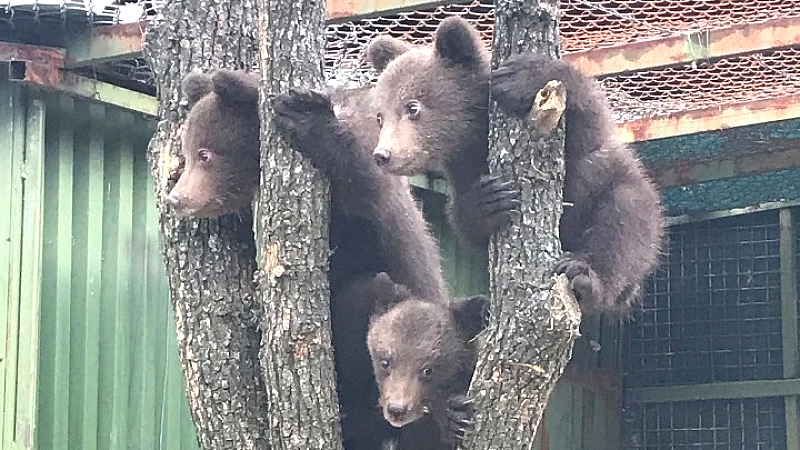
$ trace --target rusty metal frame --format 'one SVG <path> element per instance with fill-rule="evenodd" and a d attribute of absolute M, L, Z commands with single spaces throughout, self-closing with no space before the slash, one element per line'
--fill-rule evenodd
<path fill-rule="evenodd" d="M 64 69 L 66 61 L 65 52 L 59 49 L 22 44 L 4 42 L 0 42 L 0 61 L 8 61 L 10 65 L 10 80 L 25 83 L 47 91 L 58 91 L 70 95 L 106 103 L 151 116 L 157 115 L 157 102 L 154 97 L 107 83 L 74 74 Z"/>
<path fill-rule="evenodd" d="M 707 160 L 701 160 L 679 161 L 671 164 L 658 167 L 651 173 L 653 179 L 661 188 L 683 186 L 714 180 L 759 174 L 800 167 L 800 142 L 781 145 L 775 142 L 771 141 L 761 145 L 756 151 L 743 154 L 730 158 Z"/>
<path fill-rule="evenodd" d="M 740 102 L 727 104 L 695 110 L 678 112 L 664 117 L 648 118 L 621 123 L 617 125 L 617 135 L 623 142 L 631 142 L 652 140 L 750 125 L 799 118 L 800 114 L 800 94 L 790 94 L 768 99 Z"/>
<path fill-rule="evenodd" d="M 705 30 L 595 49 L 566 53 L 564 59 L 575 65 L 588 75 L 599 76 L 692 62 L 754 52 L 800 44 L 800 16 L 768 20 L 760 23 L 744 24 L 721 29 Z M 148 23 L 142 22 L 97 27 L 68 41 L 66 51 L 68 59 L 66 66 L 72 68 L 107 62 L 134 58 L 141 54 L 143 36 Z M 360 17 L 376 15 L 402 10 L 433 6 L 443 3 L 417 0 L 327 0 L 327 17 L 330 22 L 349 20 Z"/>
<path fill-rule="evenodd" d="M 144 32 L 148 23 L 144 21 L 140 22 L 96 27 L 84 33 L 79 34 L 68 41 L 66 45 L 66 53 L 67 59 L 65 67 L 70 68 L 82 67 L 135 58 L 141 55 Z"/>
<path fill-rule="evenodd" d="M 800 16 L 768 20 L 760 23 L 737 25 L 721 29 L 704 30 L 601 48 L 580 51 L 565 54 L 563 58 L 578 67 L 585 73 L 592 76 L 606 75 L 672 65 L 748 53 L 789 46 L 800 43 Z"/>

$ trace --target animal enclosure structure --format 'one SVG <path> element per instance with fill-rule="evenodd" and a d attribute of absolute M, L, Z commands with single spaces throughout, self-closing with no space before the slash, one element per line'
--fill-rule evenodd
<path fill-rule="evenodd" d="M 642 303 L 629 319 L 587 318 L 571 364 L 550 401 L 535 449 L 800 449 L 800 369 L 797 290 L 800 205 L 800 4 L 790 1 L 669 0 L 661 2 L 563 0 L 560 26 L 564 58 L 596 77 L 612 103 L 620 137 L 633 145 L 660 186 L 671 223 L 661 267 L 643 288 Z M 0 448 L 198 448 L 185 397 L 174 337 L 175 330 L 158 243 L 157 218 L 145 154 L 156 111 L 152 73 L 141 57 L 141 35 L 160 2 L 0 2 L 0 208 L 0 291 L 11 294 L 0 307 L 0 398 L 4 414 L 0 429 Z M 328 0 L 326 72 L 333 85 L 361 85 L 376 78 L 360 56 L 365 44 L 383 32 L 417 43 L 428 43 L 440 20 L 457 14 L 476 24 L 490 46 L 494 3 L 478 0 L 450 4 L 396 0 L 372 2 Z M 440 245 L 446 276 L 456 296 L 487 291 L 486 257 L 457 244 L 444 215 L 448 187 L 437 177 L 415 178 L 416 193 Z"/>

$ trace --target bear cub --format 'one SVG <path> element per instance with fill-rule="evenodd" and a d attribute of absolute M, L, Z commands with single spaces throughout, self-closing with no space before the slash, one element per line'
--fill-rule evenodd
<path fill-rule="evenodd" d="M 441 270 L 438 248 L 414 199 L 407 179 L 383 172 L 374 163 L 371 153 L 377 142 L 379 129 L 375 121 L 370 88 L 324 92 L 295 88 L 273 99 L 273 123 L 295 150 L 306 156 L 315 167 L 325 173 L 330 180 L 331 192 L 330 240 L 332 253 L 330 261 L 331 320 L 344 443 L 348 450 L 370 450 L 379 448 L 383 441 L 403 436 L 401 432 L 384 421 L 378 409 L 379 395 L 366 342 L 370 313 L 376 301 L 387 294 L 371 281 L 371 277 L 380 272 L 402 284 L 411 296 L 444 302 L 448 296 Z M 428 442 L 434 439 L 430 433 L 422 437 Z"/>
<path fill-rule="evenodd" d="M 431 171 L 443 173 L 450 183 L 452 194 L 448 213 L 453 226 L 465 240 L 484 247 L 492 234 L 508 223 L 510 212 L 519 204 L 518 193 L 508 182 L 488 173 L 489 97 L 493 98 L 504 111 L 523 119 L 531 109 L 536 93 L 550 80 L 559 79 L 567 90 L 565 153 L 566 170 L 564 188 L 565 209 L 560 222 L 560 240 L 565 253 L 554 269 L 567 276 L 584 312 L 597 311 L 624 312 L 628 310 L 642 281 L 655 267 L 660 250 L 664 223 L 658 192 L 631 149 L 616 139 L 609 106 L 594 82 L 566 63 L 531 53 L 512 56 L 492 72 L 488 53 L 475 29 L 463 19 L 452 17 L 443 21 L 437 29 L 433 47 L 409 46 L 390 37 L 377 37 L 368 46 L 367 57 L 380 73 L 375 89 L 377 120 L 381 128 L 379 141 L 373 153 L 376 163 L 389 173 L 405 176 Z"/>
<path fill-rule="evenodd" d="M 396 284 L 384 272 L 374 278 L 373 283 L 378 286 L 375 310 L 369 326 L 367 343 L 380 393 L 379 405 L 385 420 L 395 427 L 404 427 L 428 416 L 436 423 L 441 443 L 450 443 L 459 429 L 459 418 L 466 414 L 464 401 L 476 362 L 476 349 L 472 342 L 479 332 L 485 328 L 489 299 L 480 294 L 466 299 L 456 299 L 449 303 L 414 297 L 404 286 Z"/>
<path fill-rule="evenodd" d="M 210 218 L 245 210 L 250 204 L 259 179 L 259 150 L 258 77 L 243 72 L 220 70 L 210 74 L 193 72 L 182 80 L 182 90 L 187 98 L 190 109 L 181 132 L 181 149 L 184 160 L 184 167 L 176 184 L 165 199 L 178 217 L 189 216 L 203 218 Z"/>
<path fill-rule="evenodd" d="M 366 338 L 372 305 L 368 304 L 365 314 L 360 298 L 367 294 L 369 277 L 384 271 L 420 298 L 445 299 L 447 295 L 436 244 L 413 197 L 407 180 L 381 171 L 373 162 L 371 152 L 377 142 L 378 130 L 368 90 L 337 90 L 327 94 L 304 90 L 293 90 L 274 99 L 274 122 L 279 131 L 316 166 L 327 174 L 331 182 L 330 257 L 329 276 L 331 295 L 331 313 L 343 431 L 348 450 L 375 449 L 387 438 L 397 436 L 397 431 L 383 420 L 377 408 L 378 394 L 366 343 Z M 214 217 L 246 210 L 257 187 L 259 177 L 260 121 L 258 107 L 259 75 L 240 71 L 220 70 L 209 74 L 190 73 L 182 82 L 182 88 L 189 100 L 190 110 L 182 132 L 182 146 L 186 166 L 167 200 L 179 216 Z"/>

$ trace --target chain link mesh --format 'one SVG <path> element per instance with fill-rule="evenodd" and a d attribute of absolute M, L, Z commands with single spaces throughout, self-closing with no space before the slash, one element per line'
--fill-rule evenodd
<path fill-rule="evenodd" d="M 601 85 L 608 95 L 618 122 L 663 116 L 677 112 L 698 109 L 723 103 L 756 100 L 797 93 L 800 89 L 800 46 L 713 61 L 701 61 L 665 69 L 643 71 L 603 78 Z M 619 44 L 673 34 L 788 17 L 800 16 L 800 2 L 789 0 L 704 0 L 623 1 L 561 0 L 561 35 L 563 51 L 570 52 Z M 491 44 L 494 19 L 493 0 L 474 0 L 427 8 L 333 23 L 327 26 L 326 73 L 332 86 L 339 87 L 363 85 L 375 80 L 375 74 L 363 59 L 363 47 L 377 35 L 388 34 L 416 44 L 430 43 L 438 24 L 448 16 L 460 16 L 472 23 L 479 31 L 487 47 Z M 12 26 L 15 20 L 53 21 L 81 20 L 98 25 L 138 20 L 154 15 L 165 0 L 87 0 L 83 1 L 41 0 L 25 3 L 0 0 L 0 26 Z M 139 83 L 144 91 L 152 91 L 152 73 L 141 58 L 98 67 L 100 72 Z"/>

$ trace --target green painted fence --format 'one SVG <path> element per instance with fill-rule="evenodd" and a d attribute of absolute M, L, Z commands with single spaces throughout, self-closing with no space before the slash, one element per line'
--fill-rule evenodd
<path fill-rule="evenodd" d="M 2 239 L 0 287 L 9 299 L 0 306 L 0 331 L 3 339 L 0 372 L 3 418 L 0 434 L 0 448 L 81 449 L 194 449 L 198 447 L 185 396 L 177 349 L 174 324 L 159 245 L 156 210 L 145 152 L 153 129 L 152 121 L 102 104 L 38 92 L 7 81 L 7 66 L 0 65 L 0 235 Z"/>

